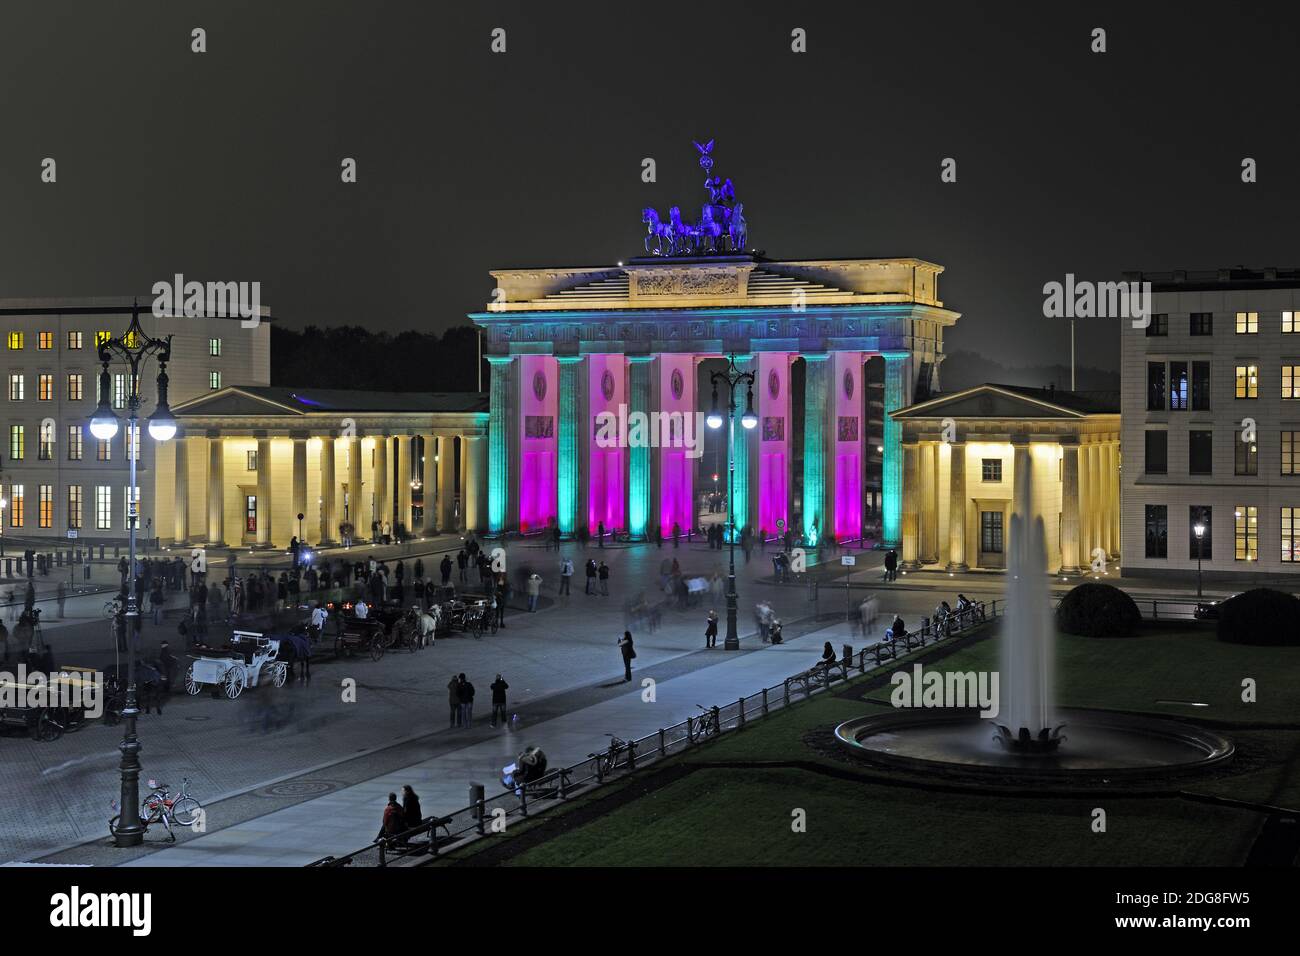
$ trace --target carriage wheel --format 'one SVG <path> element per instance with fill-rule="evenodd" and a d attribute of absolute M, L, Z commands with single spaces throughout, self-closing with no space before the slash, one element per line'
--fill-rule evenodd
<path fill-rule="evenodd" d="M 202 691 L 202 684 L 194 680 L 193 671 L 193 665 L 190 665 L 186 673 L 184 687 L 187 694 L 191 696 L 196 696 Z"/>
<path fill-rule="evenodd" d="M 245 675 L 243 669 L 239 667 L 232 667 L 227 670 L 223 680 L 224 690 L 228 699 L 235 699 L 241 694 L 245 684 Z"/>
<path fill-rule="evenodd" d="M 384 644 L 380 641 L 372 639 L 370 647 L 370 656 L 373 661 L 379 661 L 384 656 L 385 650 Z"/>
<path fill-rule="evenodd" d="M 48 709 L 42 709 L 38 714 L 31 728 L 30 733 L 32 739 L 42 742 L 54 741 L 63 735 L 63 728 L 56 722 Z"/>
<path fill-rule="evenodd" d="M 272 678 L 273 687 L 283 687 L 287 679 L 288 669 L 286 662 L 276 662 L 273 667 Z"/>

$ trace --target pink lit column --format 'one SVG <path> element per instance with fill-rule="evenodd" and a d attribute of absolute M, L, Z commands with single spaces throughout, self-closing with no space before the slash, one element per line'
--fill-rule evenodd
<path fill-rule="evenodd" d="M 552 355 L 522 355 L 517 359 L 520 366 L 519 433 L 520 437 L 519 530 L 524 533 L 544 529 L 557 518 L 557 430 L 558 363 Z"/>
<path fill-rule="evenodd" d="M 602 522 L 607 534 L 625 526 L 626 481 L 627 461 L 626 457 L 627 365 L 625 356 L 615 353 L 589 354 L 587 383 L 588 411 L 586 426 L 589 439 L 589 456 L 587 518 L 589 532 L 594 535 Z M 600 428 L 601 413 L 609 413 L 617 424 L 613 431 Z"/>
<path fill-rule="evenodd" d="M 823 529 L 823 533 L 833 533 L 837 540 L 854 539 L 861 537 L 865 436 L 864 431 L 863 356 L 862 352 L 834 352 L 831 356 L 829 392 L 833 399 L 828 404 L 828 444 L 831 450 L 826 511 L 833 517 L 830 527 Z"/>
<path fill-rule="evenodd" d="M 670 538 L 675 523 L 683 534 L 692 526 L 693 510 L 693 474 L 703 438 L 698 427 L 696 393 L 696 355 L 690 354 L 664 354 L 658 356 L 658 410 L 661 414 L 658 435 L 658 523 L 664 538 Z"/>
<path fill-rule="evenodd" d="M 754 391 L 755 411 L 758 416 L 758 451 L 753 466 L 755 472 L 754 491 L 750 493 L 755 502 L 755 535 L 760 528 L 769 537 L 777 533 L 778 520 L 787 528 L 791 520 L 790 507 L 792 483 L 792 442 L 790 369 L 795 355 L 785 352 L 762 352 L 755 355 L 755 380 Z"/>

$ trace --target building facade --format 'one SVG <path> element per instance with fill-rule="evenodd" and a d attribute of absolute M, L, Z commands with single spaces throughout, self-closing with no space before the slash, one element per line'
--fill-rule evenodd
<path fill-rule="evenodd" d="M 828 533 L 843 541 L 860 539 L 872 492 L 865 479 L 870 441 L 881 455 L 883 538 L 901 540 L 903 456 L 898 424 L 880 410 L 896 410 L 935 390 L 945 330 L 960 317 L 938 298 L 939 266 L 915 258 L 773 261 L 754 255 L 641 258 L 616 267 L 519 269 L 492 272 L 498 286 L 492 304 L 469 317 L 484 330 L 484 350 L 491 367 L 487 528 L 490 533 L 539 531 L 557 525 L 562 535 L 623 531 L 634 541 L 695 527 L 697 487 L 690 447 L 692 418 L 709 410 L 713 396 L 701 393 L 700 362 L 733 357 L 738 368 L 756 376 L 751 397 L 758 425 L 751 430 L 736 425 L 732 499 L 738 530 L 793 531 L 815 541 Z M 883 390 L 865 388 L 867 362 L 880 362 Z M 867 421 L 883 419 L 883 435 L 868 436 Z M 736 416 L 750 398 L 742 388 Z M 638 435 L 637 420 L 650 423 Z"/>
<path fill-rule="evenodd" d="M 4 339 L 0 346 L 0 371 L 4 384 L 0 486 L 3 494 L 3 533 L 11 538 L 43 542 L 75 536 L 96 543 L 121 543 L 127 535 L 129 444 L 125 423 L 110 442 L 96 441 L 87 425 L 97 405 L 100 366 L 97 350 L 99 336 L 121 336 L 130 321 L 134 301 L 130 298 L 0 299 Z M 171 405 L 221 389 L 232 381 L 263 386 L 270 380 L 270 321 L 246 328 L 237 318 L 154 317 L 148 310 L 153 297 L 141 297 L 141 327 L 152 337 L 174 336 L 168 374 Z M 142 425 L 138 444 L 137 481 L 141 535 L 158 538 L 160 529 L 155 481 L 159 449 Z M 126 414 L 129 370 L 117 361 L 110 368 L 111 405 L 120 418 Z M 150 361 L 140 383 L 142 421 L 154 408 L 157 366 Z"/>
<path fill-rule="evenodd" d="M 903 454 L 901 568 L 964 572 L 972 569 L 1005 570 L 1012 509 L 1021 481 L 1031 480 L 1032 518 L 1043 519 L 1049 572 L 1068 575 L 1094 571 L 1111 573 L 1120 560 L 1121 522 L 1119 467 L 1120 439 L 1119 395 L 1112 393 L 1072 392 L 989 384 L 934 398 L 891 413 L 900 428 Z"/>
<path fill-rule="evenodd" d="M 1145 328 L 1122 324 L 1125 572 L 1186 578 L 1196 573 L 1199 553 L 1206 575 L 1227 577 L 1290 574 L 1300 569 L 1300 270 L 1226 269 L 1215 272 L 1134 273 L 1124 278 L 1152 283 L 1151 321 Z M 1205 531 L 1198 542 L 1194 529 L 1199 523 Z"/>
<path fill-rule="evenodd" d="M 384 533 L 426 534 L 478 528 L 483 522 L 486 482 L 487 400 L 475 393 L 399 393 L 234 385 L 172 406 L 180 431 L 158 454 L 156 492 L 159 535 L 165 544 L 219 548 L 284 549 L 294 536 L 308 543 L 330 546 L 343 542 L 345 525 L 352 525 L 352 541 L 362 543 Z"/>

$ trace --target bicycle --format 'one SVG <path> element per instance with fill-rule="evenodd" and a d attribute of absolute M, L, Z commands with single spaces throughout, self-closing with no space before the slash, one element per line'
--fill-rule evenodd
<path fill-rule="evenodd" d="M 189 794 L 189 778 L 183 778 L 183 783 L 178 793 L 173 797 L 168 784 L 159 784 L 154 780 L 147 781 L 152 791 L 143 800 L 139 812 L 140 820 L 146 832 L 151 825 L 159 822 L 168 833 L 168 841 L 173 842 L 177 841 L 173 825 L 191 826 L 200 818 L 202 811 L 201 804 Z M 121 816 L 120 812 L 109 820 L 110 835 L 116 836 L 120 823 Z"/>
<path fill-rule="evenodd" d="M 611 773 L 617 768 L 620 755 L 631 746 L 629 742 L 613 734 L 606 734 L 611 739 L 608 749 L 602 753 L 591 753 L 588 757 L 596 760 L 602 776 Z"/>
<path fill-rule="evenodd" d="M 113 620 L 122 612 L 123 608 L 121 602 L 115 598 L 104 603 L 103 611 L 105 619 L 109 620 Z"/>
<path fill-rule="evenodd" d="M 720 707 L 707 708 L 697 704 L 698 708 L 703 712 L 703 716 L 694 722 L 690 734 L 690 738 L 693 743 L 721 734 L 720 719 Z"/>

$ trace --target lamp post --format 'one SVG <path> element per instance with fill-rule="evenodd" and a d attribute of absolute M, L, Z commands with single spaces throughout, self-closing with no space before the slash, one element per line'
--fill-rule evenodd
<path fill-rule="evenodd" d="M 135 570 L 139 497 L 137 493 L 137 463 L 140 447 L 139 439 L 140 373 L 143 362 L 155 355 L 159 365 L 156 408 L 147 423 L 150 437 L 159 442 L 170 440 L 176 434 L 177 426 L 168 406 L 166 364 L 170 359 L 171 335 L 161 340 L 148 336 L 139 325 L 139 304 L 133 304 L 132 319 L 127 331 L 119 338 L 106 338 L 98 344 L 98 358 L 102 365 L 98 406 L 90 424 L 91 435 L 100 440 L 110 440 L 118 433 L 118 420 L 111 407 L 109 365 L 116 358 L 125 362 L 130 370 L 127 395 L 127 456 L 129 464 L 128 507 L 127 514 L 129 549 L 124 636 L 127 648 L 127 682 L 125 703 L 122 713 L 124 728 L 120 765 L 120 826 L 114 835 L 117 847 L 137 846 L 143 842 L 144 827 L 139 815 L 139 744 L 136 732 L 138 705 L 135 671 L 136 630 L 140 619 L 135 583 Z"/>
<path fill-rule="evenodd" d="M 1203 521 L 1203 513 L 1198 515 L 1198 519 L 1193 528 L 1194 534 L 1197 542 L 1198 578 L 1198 599 L 1202 598 L 1202 572 L 1203 540 L 1206 527 Z"/>
<path fill-rule="evenodd" d="M 727 517 L 729 549 L 729 569 L 727 595 L 727 630 L 723 649 L 739 650 L 737 627 L 737 598 L 735 572 L 735 552 L 736 524 L 734 490 L 735 458 L 734 460 L 736 388 L 743 383 L 748 387 L 745 410 L 741 418 L 741 425 L 748 430 L 754 428 L 758 421 L 753 409 L 753 386 L 755 379 L 753 372 L 741 372 L 736 365 L 733 354 L 729 358 L 726 370 L 711 373 L 712 390 L 712 408 L 706 420 L 709 427 L 717 430 L 724 422 L 718 404 L 718 385 L 723 382 L 727 389 L 727 467 Z"/>

